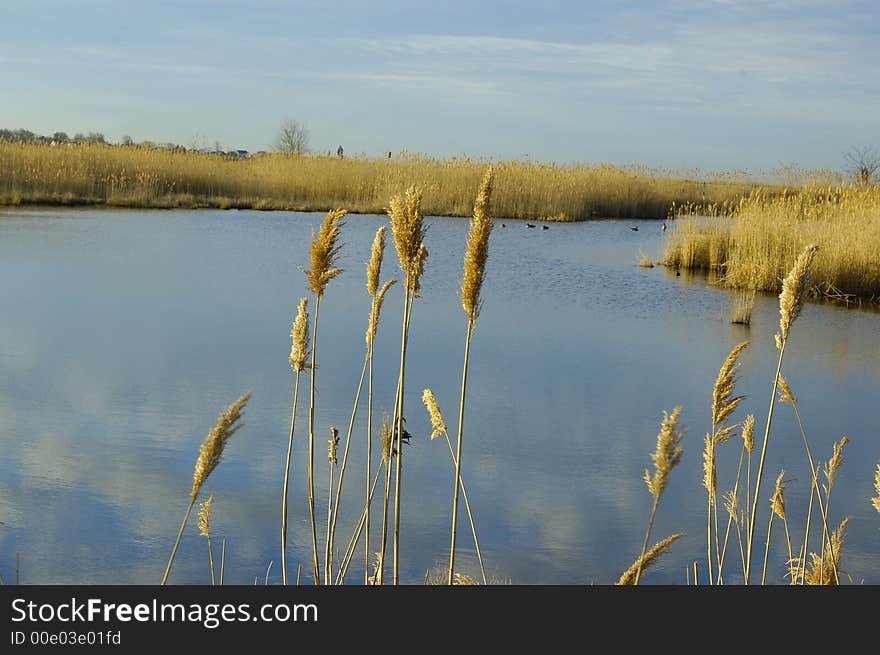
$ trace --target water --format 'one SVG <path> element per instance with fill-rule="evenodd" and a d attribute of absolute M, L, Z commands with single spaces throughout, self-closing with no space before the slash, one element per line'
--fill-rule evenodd
<path fill-rule="evenodd" d="M 186 506 L 197 449 L 221 410 L 246 390 L 254 391 L 243 423 L 203 492 L 215 495 L 214 543 L 228 539 L 227 582 L 252 584 L 255 578 L 280 581 L 279 506 L 293 379 L 288 363 L 290 321 L 306 285 L 298 267 L 307 262 L 310 231 L 323 217 L 319 214 L 200 211 L 0 211 L 0 574 L 12 581 L 18 552 L 23 583 L 158 583 Z M 651 583 L 685 583 L 685 567 L 697 558 L 705 568 L 705 494 L 702 488 L 701 453 L 716 372 L 732 345 L 749 338 L 737 391 L 749 395 L 742 408 L 756 414 L 761 441 L 776 354 L 772 338 L 779 316 L 775 297 L 759 297 L 750 329 L 727 323 L 731 295 L 695 277 L 634 266 L 640 248 L 659 258 L 663 239 L 657 223 L 611 221 L 550 225 L 549 231 L 510 221 L 493 231 L 483 307 L 472 342 L 463 465 L 489 576 L 518 583 L 612 583 L 639 553 L 652 503 L 642 480 L 664 410 L 684 405 L 685 454 L 662 499 L 654 529 L 657 539 L 677 531 L 687 534 L 643 579 Z M 880 517 L 870 504 L 874 468 L 880 460 L 880 314 L 808 304 L 793 330 L 785 365 L 817 458 L 828 459 L 832 442 L 846 433 L 852 440 L 832 496 L 831 523 L 850 515 L 842 567 L 857 581 L 880 583 Z M 431 219 L 427 240 L 430 256 L 412 321 L 407 372 L 406 426 L 415 437 L 405 451 L 400 579 L 415 584 L 447 560 L 453 471 L 445 442 L 434 440 L 420 397 L 431 386 L 450 425 L 456 424 L 465 321 L 457 296 L 466 227 L 464 219 Z M 368 305 L 363 272 L 379 216 L 350 216 L 344 230 L 343 276 L 331 282 L 321 307 L 318 358 L 316 483 L 319 526 L 326 518 L 326 441 L 331 423 L 344 434 L 362 364 Z M 767 502 L 778 469 L 786 469 L 789 525 L 796 545 L 802 538 L 809 471 L 791 407 L 778 406 L 769 450 L 756 537 L 763 557 Z M 302 393 L 295 445 L 288 554 L 291 570 L 310 568 L 311 546 L 305 479 L 307 393 Z M 385 306 L 376 346 L 376 416 L 392 405 L 399 346 L 400 288 L 395 286 Z M 364 487 L 365 419 L 358 415 L 337 540 L 347 544 Z M 207 548 L 192 519 L 175 562 L 171 582 L 208 582 Z M 719 489 L 729 490 L 740 450 L 738 439 L 719 449 Z M 777 523 L 767 578 L 781 583 L 788 549 Z M 460 523 L 458 567 L 472 575 L 478 572 L 467 523 Z M 390 238 L 382 279 L 399 273 Z M 727 569 L 730 580 L 737 580 L 738 550 L 734 541 Z M 363 580 L 362 545 L 348 580 Z"/>

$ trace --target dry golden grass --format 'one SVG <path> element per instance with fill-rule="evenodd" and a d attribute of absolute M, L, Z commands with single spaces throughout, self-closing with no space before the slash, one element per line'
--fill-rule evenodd
<path fill-rule="evenodd" d="M 483 177 L 487 161 L 457 158 L 445 160 L 407 154 L 393 159 L 345 158 L 272 154 L 236 160 L 192 151 L 174 152 L 158 149 L 90 144 L 52 146 L 41 144 L 0 141 L 0 204 L 103 204 L 122 207 L 197 207 L 305 210 L 325 211 L 342 205 L 353 213 L 384 213 L 389 196 L 415 184 L 425 192 L 424 213 L 431 215 L 469 216 L 473 207 L 473 194 Z M 493 214 L 497 217 L 551 220 L 583 220 L 593 217 L 666 218 L 672 203 L 731 204 L 756 187 L 737 175 L 696 178 L 693 172 L 655 171 L 643 168 L 602 165 L 564 165 L 526 161 L 502 161 L 494 164 Z"/>
<path fill-rule="evenodd" d="M 731 310 L 731 323 L 748 326 L 751 324 L 751 318 L 756 299 L 756 292 L 753 290 L 737 290 L 735 293 Z"/>
<path fill-rule="evenodd" d="M 639 257 L 637 261 L 638 265 L 642 268 L 654 268 L 654 262 L 645 252 L 640 249 L 639 253 Z"/>
<path fill-rule="evenodd" d="M 635 585 L 637 581 L 637 575 L 641 572 L 645 571 L 656 559 L 670 548 L 671 544 L 683 536 L 683 534 L 674 534 L 664 539 L 653 546 L 648 550 L 623 573 L 616 584 L 620 586 L 631 585 Z"/>
<path fill-rule="evenodd" d="M 780 292 L 784 278 L 808 244 L 817 244 L 819 249 L 811 268 L 810 293 L 835 299 L 880 301 L 880 186 L 866 187 L 845 186 L 829 187 L 810 186 L 793 193 L 787 193 L 772 197 L 758 189 L 740 202 L 725 208 L 729 215 L 699 216 L 713 211 L 695 207 L 686 208 L 682 217 L 675 221 L 667 243 L 664 264 L 676 267 L 719 271 L 722 284 L 736 288 Z"/>

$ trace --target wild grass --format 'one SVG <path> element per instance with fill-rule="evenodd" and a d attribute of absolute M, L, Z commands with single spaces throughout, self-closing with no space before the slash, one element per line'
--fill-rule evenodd
<path fill-rule="evenodd" d="M 654 268 L 655 265 L 652 259 L 644 252 L 640 249 L 639 253 L 638 262 L 638 266 L 642 268 Z"/>
<path fill-rule="evenodd" d="M 393 159 L 347 158 L 269 154 L 235 160 L 195 151 L 174 152 L 153 148 L 99 144 L 65 144 L 60 146 L 0 140 L 0 205 L 42 204 L 57 205 L 105 205 L 117 207 L 194 208 L 323 211 L 345 206 L 350 213 L 385 213 L 389 197 L 413 185 L 423 190 L 425 215 L 468 216 L 471 211 L 475 194 L 488 162 L 465 158 L 440 159 L 404 154 Z M 697 171 L 653 170 L 638 166 L 570 165 L 514 160 L 494 163 L 493 214 L 498 217 L 571 221 L 601 217 L 666 218 L 673 203 L 734 203 L 759 185 L 740 174 L 704 174 Z"/>
<path fill-rule="evenodd" d="M 737 324 L 747 326 L 751 326 L 751 319 L 756 299 L 756 293 L 754 290 L 742 289 L 736 291 L 733 297 L 730 320 L 732 324 Z"/>
<path fill-rule="evenodd" d="M 807 244 L 816 244 L 822 249 L 822 257 L 816 264 L 808 295 L 847 301 L 880 301 L 880 186 L 812 186 L 770 197 L 758 189 L 741 201 L 723 208 L 689 207 L 680 209 L 666 244 L 664 263 L 671 267 L 717 271 L 722 284 L 739 289 L 779 292 L 784 276 Z"/>

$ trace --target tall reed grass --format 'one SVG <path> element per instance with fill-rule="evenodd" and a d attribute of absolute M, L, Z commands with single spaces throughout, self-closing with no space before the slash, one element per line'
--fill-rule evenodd
<path fill-rule="evenodd" d="M 771 196 L 758 189 L 737 203 L 722 208 L 701 206 L 680 208 L 672 230 L 668 232 L 664 263 L 675 268 L 710 270 L 718 272 L 721 284 L 740 289 L 780 292 L 784 276 L 807 244 L 818 244 L 822 249 L 822 258 L 816 264 L 808 294 L 842 300 L 880 302 L 880 185 L 870 186 L 810 186 L 797 191 Z"/>
<path fill-rule="evenodd" d="M 424 214 L 468 216 L 472 208 L 474 189 L 478 187 L 488 162 L 465 158 L 440 159 L 406 154 L 393 159 L 347 158 L 270 154 L 234 160 L 194 151 L 174 152 L 151 148 L 97 144 L 65 144 L 60 146 L 0 141 L 0 205 L 39 204 L 95 204 L 122 207 L 194 207 L 272 209 L 324 211 L 343 206 L 353 213 L 384 213 L 389 197 L 413 185 L 424 190 Z M 495 162 L 494 214 L 499 217 L 554 220 L 582 220 L 597 217 L 665 218 L 674 203 L 732 203 L 758 186 L 739 174 L 705 175 L 695 171 L 672 171 L 604 165 L 566 165 L 514 160 Z"/>

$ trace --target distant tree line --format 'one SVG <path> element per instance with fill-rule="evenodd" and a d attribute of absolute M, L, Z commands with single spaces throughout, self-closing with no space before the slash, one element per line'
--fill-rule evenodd
<path fill-rule="evenodd" d="M 50 136 L 44 135 L 40 135 L 25 129 L 20 129 L 12 130 L 0 128 L 0 140 L 19 142 L 50 143 L 107 143 L 103 134 L 96 132 L 90 132 L 87 134 L 77 133 L 71 138 L 66 132 L 55 132 Z"/>
<path fill-rule="evenodd" d="M 98 132 L 76 133 L 72 138 L 65 132 L 55 132 L 51 135 L 41 135 L 25 129 L 17 129 L 13 130 L 0 128 L 0 141 L 4 141 L 20 143 L 36 143 L 48 145 L 81 144 L 98 144 L 163 150 L 173 152 L 197 151 L 206 154 L 212 154 L 234 159 L 263 155 L 264 151 L 253 154 L 241 149 L 224 151 L 219 143 L 215 143 L 214 148 L 197 148 L 195 145 L 188 147 L 172 143 L 158 143 L 150 141 L 136 142 L 132 137 L 127 135 L 122 137 L 117 145 L 107 140 L 103 134 Z"/>

